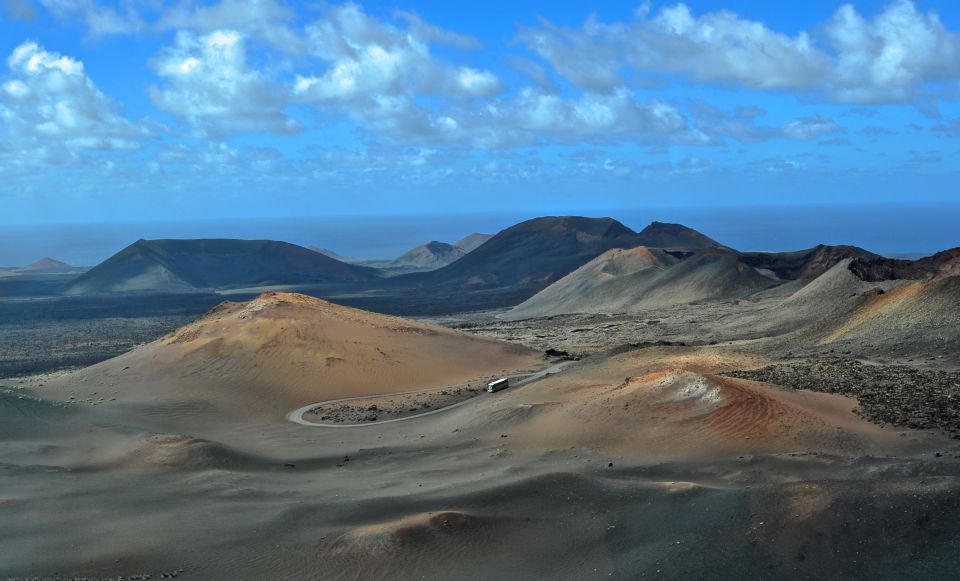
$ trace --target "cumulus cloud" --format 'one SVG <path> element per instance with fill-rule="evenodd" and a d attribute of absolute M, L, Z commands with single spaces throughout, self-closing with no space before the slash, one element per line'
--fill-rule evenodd
<path fill-rule="evenodd" d="M 679 140 L 695 142 L 704 138 L 689 128 L 686 119 L 675 106 L 661 101 L 642 102 L 627 88 L 603 92 L 585 92 L 581 95 L 561 97 L 544 87 L 520 89 L 515 95 L 503 97 L 504 86 L 497 76 L 487 70 L 444 62 L 431 53 L 431 39 L 460 46 L 471 46 L 466 38 L 449 35 L 406 14 L 406 27 L 371 18 L 357 5 L 349 4 L 333 8 L 326 17 L 306 27 L 310 53 L 327 66 L 321 73 L 296 76 L 291 90 L 301 101 L 326 109 L 344 111 L 365 128 L 382 136 L 409 143 L 462 144 L 477 147 L 525 146 L 543 142 L 566 143 L 582 140 L 594 142 L 631 141 L 641 142 Z M 425 105 L 423 96 L 433 98 Z"/>
<path fill-rule="evenodd" d="M 404 28 L 370 17 L 356 4 L 346 4 L 332 9 L 326 17 L 307 26 L 306 35 L 310 54 L 326 63 L 326 69 L 322 74 L 297 76 L 293 90 L 305 100 L 324 103 L 335 102 L 352 102 L 367 96 L 385 96 L 392 97 L 415 94 L 435 94 L 451 97 L 490 97 L 502 91 L 503 86 L 497 77 L 489 71 L 446 64 L 430 53 L 430 40 L 466 44 L 466 40 L 456 35 L 451 40 L 450 35 L 407 15 L 408 26 Z"/>
<path fill-rule="evenodd" d="M 282 89 L 272 83 L 265 74 L 248 64 L 244 35 L 234 30 L 219 30 L 203 35 L 182 31 L 176 35 L 174 45 L 163 49 L 154 63 L 155 72 L 165 81 L 161 86 L 150 87 L 150 96 L 157 106 L 183 119 L 200 134 L 214 136 L 232 132 L 261 132 L 290 133 L 298 131 L 298 124 L 282 111 L 287 99 Z"/>
<path fill-rule="evenodd" d="M 65 148 L 71 152 L 88 150 L 130 149 L 138 147 L 138 140 L 145 136 L 121 114 L 117 105 L 105 96 L 87 75 L 82 62 L 44 49 L 34 42 L 25 42 L 14 49 L 7 59 L 8 74 L 0 83 L 0 126 L 10 140 L 23 150 L 34 149 L 53 153 Z"/>
<path fill-rule="evenodd" d="M 822 28 L 822 34 L 786 34 L 728 11 L 713 12 L 695 16 L 684 3 L 666 7 L 650 17 L 642 10 L 635 21 L 607 24 L 590 19 L 581 28 L 567 29 L 549 25 L 521 30 L 519 39 L 574 85 L 590 91 L 610 91 L 650 74 L 678 75 L 692 82 L 724 84 L 762 90 L 785 90 L 809 92 L 843 103 L 872 104 L 919 102 L 936 96 L 935 89 L 955 83 L 960 74 L 960 35 L 947 29 L 935 12 L 920 12 L 910 0 L 896 0 L 871 19 L 864 18 L 850 5 L 843 5 Z"/>

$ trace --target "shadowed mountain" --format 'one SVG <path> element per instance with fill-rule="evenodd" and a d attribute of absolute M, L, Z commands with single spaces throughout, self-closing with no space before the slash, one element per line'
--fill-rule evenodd
<path fill-rule="evenodd" d="M 521 318 L 573 313 L 612 313 L 631 312 L 637 309 L 710 300 L 726 300 L 743 298 L 778 284 L 777 280 L 742 262 L 736 252 L 722 248 L 707 248 L 680 262 L 665 251 L 638 247 L 628 250 L 610 250 L 541 291 L 509 312 L 508 318 Z"/>
<path fill-rule="evenodd" d="M 825 273 L 842 260 L 858 258 L 869 259 L 881 258 L 875 254 L 858 247 L 845 245 L 833 246 L 820 244 L 813 248 L 799 251 L 778 253 L 752 252 L 743 254 L 741 259 L 744 263 L 756 268 L 768 270 L 781 279 L 790 280 L 812 280 Z"/>
<path fill-rule="evenodd" d="M 544 217 L 523 222 L 502 231 L 473 251 L 454 263 L 433 272 L 403 276 L 392 280 L 396 284 L 455 290 L 464 289 L 494 289 L 512 287 L 526 289 L 527 296 L 553 282 L 610 248 L 627 248 L 639 245 L 640 239 L 636 233 L 612 218 L 558 217 Z"/>
<path fill-rule="evenodd" d="M 473 233 L 453 243 L 453 245 L 462 249 L 467 253 L 471 252 L 495 236 L 491 234 Z"/>
<path fill-rule="evenodd" d="M 701 249 L 715 247 L 724 247 L 720 243 L 695 230 L 680 224 L 663 223 L 654 221 L 639 233 L 640 244 L 648 247 L 672 249 Z"/>
<path fill-rule="evenodd" d="M 886 280 L 897 280 L 901 279 L 924 280 L 960 275 L 960 247 L 939 252 L 933 255 L 915 260 L 902 260 L 879 257 L 874 255 L 867 257 L 859 257 L 851 263 L 850 268 L 861 279 L 872 282 Z"/>
<path fill-rule="evenodd" d="M 201 239 L 197 240 L 139 240 L 81 276 L 66 289 L 67 294 L 138 291 L 161 291 L 285 284 L 332 283 L 374 281 L 378 278 L 374 271 L 360 266 L 347 264 L 290 243 L 262 240 Z"/>

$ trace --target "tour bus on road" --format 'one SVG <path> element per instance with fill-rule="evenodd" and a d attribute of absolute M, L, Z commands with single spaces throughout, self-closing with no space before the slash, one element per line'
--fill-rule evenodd
<path fill-rule="evenodd" d="M 488 383 L 486 389 L 487 392 L 495 392 L 509 387 L 509 380 L 506 378 L 502 378 Z"/>

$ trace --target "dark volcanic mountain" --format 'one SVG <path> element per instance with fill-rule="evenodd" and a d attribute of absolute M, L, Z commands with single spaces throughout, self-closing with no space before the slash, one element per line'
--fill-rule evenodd
<path fill-rule="evenodd" d="M 858 247 L 845 245 L 831 246 L 821 244 L 813 248 L 799 251 L 778 253 L 752 252 L 741 255 L 741 261 L 755 268 L 770 270 L 781 279 L 792 280 L 811 280 L 817 278 L 838 263 L 847 259 L 873 259 L 881 257 Z"/>
<path fill-rule="evenodd" d="M 291 284 L 371 281 L 378 278 L 374 271 L 363 267 L 343 263 L 319 253 L 289 243 L 263 240 L 201 239 L 197 240 L 140 240 L 132 244 L 77 279 L 66 289 L 68 294 L 135 291 L 162 291 L 207 288 L 223 288 L 277 284 Z"/>
<path fill-rule="evenodd" d="M 960 247 L 939 252 L 933 255 L 915 260 L 902 260 L 879 257 L 874 255 L 867 257 L 859 257 L 851 263 L 850 270 L 863 280 L 873 282 L 885 280 L 911 279 L 916 280 L 932 279 L 960 275 Z"/>
<path fill-rule="evenodd" d="M 436 241 L 431 241 L 413 248 L 391 262 L 391 266 L 398 268 L 436 269 L 447 265 L 463 257 L 467 252 L 458 246 Z"/>
<path fill-rule="evenodd" d="M 495 236 L 491 234 L 473 233 L 453 243 L 453 245 L 462 249 L 467 253 L 471 252 Z"/>
<path fill-rule="evenodd" d="M 394 278 L 395 284 L 408 284 L 434 288 L 487 289 L 510 287 L 525 287 L 534 293 L 611 248 L 628 248 L 640 245 L 640 236 L 619 222 L 610 218 L 560 217 L 544 217 L 523 222 L 502 231 L 475 250 L 454 263 L 432 272 Z"/>
<path fill-rule="evenodd" d="M 663 223 L 654 221 L 639 233 L 640 244 L 647 247 L 654 248 L 679 249 L 688 249 L 692 250 L 724 246 L 718 242 L 695 230 L 680 224 Z"/>

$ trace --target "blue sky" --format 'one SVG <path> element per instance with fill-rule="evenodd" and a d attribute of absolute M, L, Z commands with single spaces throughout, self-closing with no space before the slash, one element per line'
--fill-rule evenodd
<path fill-rule="evenodd" d="M 942 1 L 760 3 L 716 0 L 675 3 L 489 1 L 475 4 L 447 2 L 290 3 L 279 0 L 242 1 L 74 0 L 0 0 L 0 224 L 191 219 L 509 211 L 571 212 L 621 208 L 957 201 L 960 158 L 960 6 Z"/>

